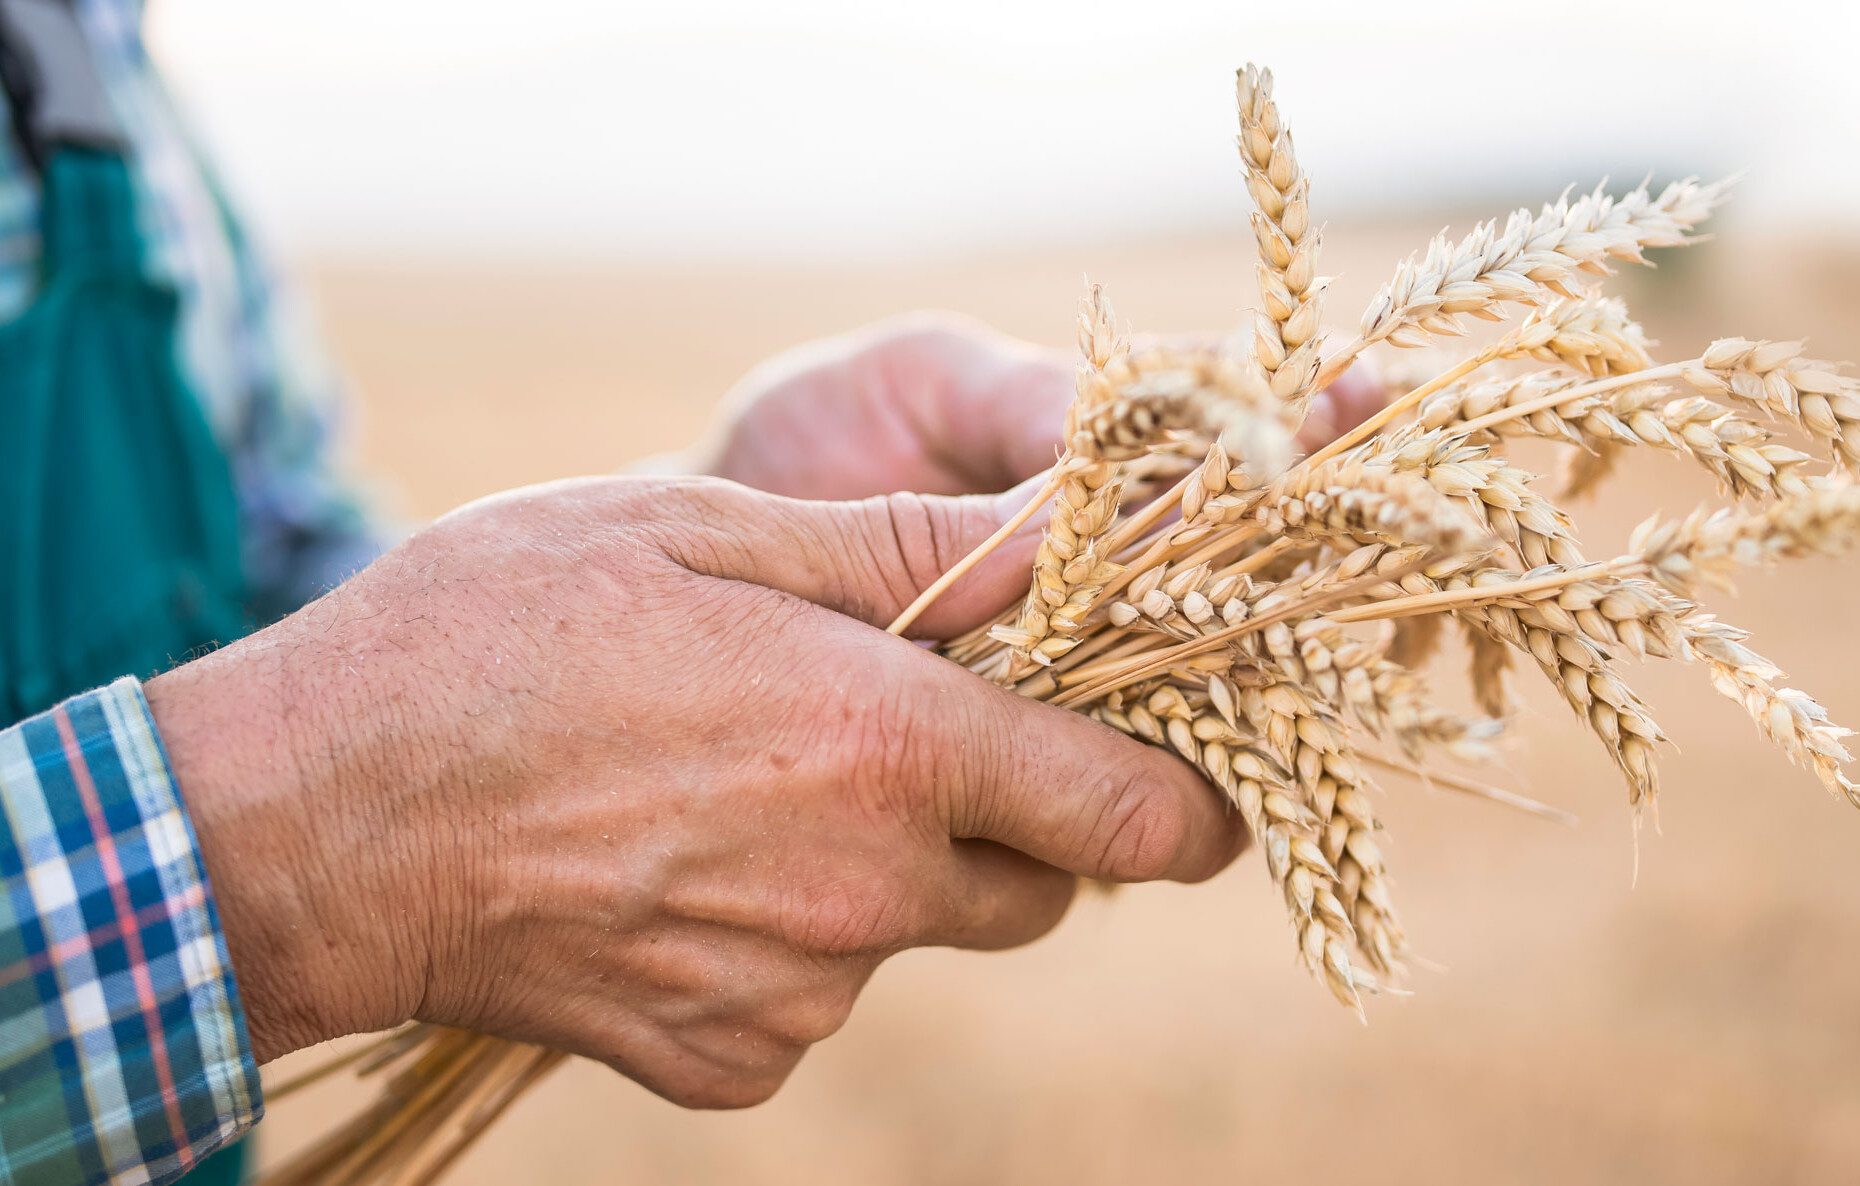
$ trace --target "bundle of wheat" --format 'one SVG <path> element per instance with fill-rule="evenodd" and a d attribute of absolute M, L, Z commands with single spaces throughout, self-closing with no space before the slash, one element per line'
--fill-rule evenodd
<path fill-rule="evenodd" d="M 1306 180 L 1264 70 L 1249 66 L 1238 74 L 1239 152 L 1255 211 L 1261 305 L 1249 344 L 1236 349 L 1131 348 L 1097 287 L 1080 315 L 1081 369 L 1060 457 L 1039 495 L 989 543 L 934 584 L 891 628 L 900 632 L 983 554 L 1044 508 L 1049 519 L 1026 600 L 988 627 L 944 643 L 942 653 L 986 678 L 1180 753 L 1246 817 L 1292 926 L 1297 956 L 1346 1007 L 1401 982 L 1410 956 L 1382 856 L 1369 770 L 1408 770 L 1437 755 L 1477 760 L 1508 711 L 1507 673 L 1516 660 L 1540 670 L 1623 774 L 1636 821 L 1655 806 L 1661 728 L 1621 674 L 1626 657 L 1699 661 L 1716 690 L 1743 706 L 1763 734 L 1839 796 L 1860 805 L 1839 729 L 1735 628 L 1695 604 L 1702 586 L 1722 586 L 1733 568 L 1847 546 L 1860 532 L 1860 383 L 1788 342 L 1716 341 L 1694 359 L 1658 364 L 1622 302 L 1598 295 L 1589 284 L 1652 248 L 1684 246 L 1725 192 L 1690 180 L 1611 198 L 1600 190 L 1479 226 L 1457 243 L 1438 237 L 1374 296 L 1354 335 L 1326 337 L 1320 323 L 1325 288 Z M 556 1056 L 471 1035 L 415 1028 L 350 1057 L 366 1069 L 394 1068 L 377 1105 L 271 1178 L 276 1182 L 431 1181 Z M 1517 436 L 1573 445 L 1572 486 L 1592 486 L 1637 445 L 1677 455 L 1707 470 L 1737 506 L 1642 526 L 1623 555 L 1597 561 L 1584 555 L 1570 520 L 1504 452 Z M 1292 443 L 1312 397 L 1371 345 L 1406 347 L 1463 334 L 1466 318 L 1503 323 L 1515 307 L 1527 316 L 1330 444 L 1294 462 Z M 1436 704 L 1416 674 L 1449 618 L 1469 637 L 1475 717 Z M 1171 488 L 1125 515 L 1120 500 L 1138 476 L 1154 484 L 1157 456 L 1187 452 L 1202 459 Z M 1773 438 L 1772 425 L 1798 432 L 1830 455 L 1829 466 Z M 1440 774 L 1435 781 L 1553 815 L 1525 799 Z"/>

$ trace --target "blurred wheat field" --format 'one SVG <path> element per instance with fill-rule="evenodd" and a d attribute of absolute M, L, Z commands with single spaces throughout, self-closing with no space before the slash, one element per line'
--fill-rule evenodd
<path fill-rule="evenodd" d="M 1642 836 L 1637 885 L 1624 787 L 1550 689 L 1522 681 L 1528 707 L 1494 779 L 1583 815 L 1571 831 L 1391 778 L 1385 785 L 1390 856 L 1416 947 L 1446 970 L 1417 974 L 1413 999 L 1371 1001 L 1370 1026 L 1357 1026 L 1294 967 L 1281 913 L 1253 856 L 1204 887 L 1136 887 L 1107 900 L 1086 896 L 1053 937 L 1007 955 L 909 952 L 881 970 L 846 1029 L 812 1053 L 777 1100 L 747 1113 L 687 1114 L 597 1066 L 570 1065 L 520 1104 L 448 1181 L 833 1186 L 1284 1181 L 1309 1175 L 1393 1183 L 1849 1183 L 1860 1173 L 1860 893 L 1851 886 L 1860 819 L 1767 747 L 1695 669 L 1674 666 L 1635 680 L 1680 748 L 1665 755 L 1662 833 Z M 829 270 L 327 264 L 310 275 L 325 332 L 358 390 L 360 463 L 419 518 L 508 485 L 606 469 L 691 441 L 744 369 L 779 347 L 916 307 L 958 308 L 1033 340 L 1065 345 L 1086 270 L 1137 331 L 1226 330 L 1253 298 L 1247 242 L 1230 240 L 1187 240 Z M 1671 358 L 1715 336 L 1809 336 L 1822 357 L 1860 356 L 1860 254 L 1766 240 L 1734 224 L 1722 238 L 1622 287 Z M 1851 611 L 1860 565 L 1819 562 L 1744 580 L 1741 598 L 1718 604 L 1840 720 L 1860 721 L 1860 637 L 1826 632 Z M 1591 553 L 1608 555 L 1649 507 L 1688 508 L 1706 489 L 1679 461 L 1649 457 L 1579 512 Z M 1329 232 L 1325 269 L 1341 274 L 1330 307 L 1344 317 L 1432 227 Z M 355 1102 L 354 1089 L 334 1085 L 277 1106 L 261 1131 L 261 1152 L 275 1157 Z"/>

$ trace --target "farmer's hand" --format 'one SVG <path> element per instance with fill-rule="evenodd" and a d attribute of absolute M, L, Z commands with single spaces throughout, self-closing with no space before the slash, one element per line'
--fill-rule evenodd
<path fill-rule="evenodd" d="M 791 497 L 816 499 L 857 498 L 901 490 L 954 494 L 998 491 L 1050 466 L 1058 455 L 1065 410 L 1074 393 L 1074 360 L 1000 334 L 979 323 L 943 314 L 916 314 L 792 349 L 756 367 L 732 391 L 719 431 L 692 459 L 671 463 Z M 1384 390 L 1372 373 L 1359 365 L 1314 399 L 1302 443 L 1316 448 L 1382 406 Z"/>
<path fill-rule="evenodd" d="M 715 480 L 598 479 L 517 490 L 447 516 L 314 605 L 264 631 L 149 682 L 148 695 L 197 828 L 260 1060 L 337 1035 L 418 1018 L 551 1045 L 601 1059 L 671 1099 L 693 1106 L 745 1106 L 771 1094 L 807 1047 L 835 1030 L 876 964 L 915 944 L 997 948 L 1033 940 L 1062 916 L 1078 873 L 1113 879 L 1206 878 L 1238 852 L 1243 830 L 1187 765 L 1078 716 L 1016 697 L 877 627 L 1002 520 L 1006 500 L 896 496 L 857 503 L 798 503 Z M 922 623 L 930 634 L 957 631 L 1013 599 L 1024 585 L 1024 546 L 979 569 Z"/>

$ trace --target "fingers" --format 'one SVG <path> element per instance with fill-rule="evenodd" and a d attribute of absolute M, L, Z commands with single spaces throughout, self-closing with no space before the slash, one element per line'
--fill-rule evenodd
<path fill-rule="evenodd" d="M 1073 874 L 1032 859 L 1024 854 L 989 841 L 961 840 L 952 843 L 941 907 L 931 912 L 921 943 L 981 950 L 995 950 L 1027 944 L 1049 932 L 1063 917 L 1075 895 L 1078 880 Z"/>
<path fill-rule="evenodd" d="M 541 1028 L 514 1035 L 596 1058 L 682 1107 L 709 1109 L 750 1107 L 772 1096 L 810 1047 L 830 1037 L 845 1024 L 865 984 L 889 950 L 831 953 L 799 949 L 756 928 L 697 926 L 656 930 L 648 939 L 621 945 L 629 954 L 617 977 L 590 980 L 546 1016 Z M 599 968 L 610 953 L 597 948 L 590 961 Z M 631 985 L 625 995 L 616 995 L 621 982 Z"/>
<path fill-rule="evenodd" d="M 968 673 L 925 654 L 915 682 L 928 696 L 909 720 L 898 724 L 911 732 L 910 752 L 929 756 L 930 770 L 922 757 L 891 773 L 933 787 L 943 823 L 952 837 L 992 840 L 1072 873 L 1113 881 L 1203 880 L 1226 866 L 1244 843 L 1244 827 L 1199 774 L 1171 754 L 1135 741 L 1084 717 L 985 685 Z"/>
<path fill-rule="evenodd" d="M 1063 356 L 997 332 L 981 323 L 947 314 L 920 314 L 879 328 L 870 349 L 905 413 L 920 429 L 924 449 L 975 493 L 1000 490 L 1050 467 L 1058 456 L 1065 415 L 1076 388 L 1073 369 Z"/>
<path fill-rule="evenodd" d="M 822 758 L 847 777 L 883 783 L 888 795 L 928 804 L 949 837 L 993 840 L 1072 873 L 1112 880 L 1200 880 L 1219 870 L 1239 848 L 1240 826 L 1198 774 L 1174 757 L 1063 709 L 1036 703 L 987 684 L 956 665 L 907 645 L 861 645 L 821 614 L 802 654 L 854 664 L 842 679 L 859 692 L 847 715 L 851 732 L 822 746 Z M 804 503 L 760 495 L 725 482 L 695 487 L 705 504 L 696 515 L 683 511 L 666 550 L 693 570 L 774 588 L 873 624 L 888 622 L 926 585 L 1003 520 L 1001 510 L 982 499 L 893 496 L 856 503 Z M 948 635 L 1020 596 L 1025 586 L 1025 548 L 1018 557 L 1002 548 L 922 620 L 926 635 Z"/>
<path fill-rule="evenodd" d="M 767 1101 L 780 1089 L 809 1048 L 807 1044 L 790 1041 L 733 1019 L 688 1024 L 673 1038 L 661 1038 L 641 1056 L 622 1061 L 608 1060 L 610 1065 L 657 1095 L 682 1108 L 705 1110 L 734 1110 L 753 1107 Z"/>
<path fill-rule="evenodd" d="M 950 497 L 892 494 L 851 502 L 806 502 L 762 494 L 728 482 L 686 483 L 690 506 L 661 522 L 660 541 L 672 557 L 697 572 L 774 588 L 876 626 L 885 627 L 928 586 L 992 535 L 1038 492 L 1036 479 L 1004 494 Z M 913 623 L 913 636 L 944 639 L 980 624 L 1025 595 L 1028 569 L 1044 523 L 1044 513 L 1036 513 Z"/>

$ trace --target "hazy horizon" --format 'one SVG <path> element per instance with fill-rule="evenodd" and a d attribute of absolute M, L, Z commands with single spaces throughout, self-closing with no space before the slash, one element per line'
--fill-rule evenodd
<path fill-rule="evenodd" d="M 1451 215 L 1543 200 L 1568 183 L 1749 171 L 1733 218 L 1860 231 L 1860 166 L 1850 151 L 1860 119 L 1860 83 L 1842 61 L 1856 18 L 1797 0 L 1766 6 L 1761 30 L 1730 0 L 1688 5 L 1682 26 L 1666 5 L 1581 3 L 1556 10 L 1457 2 L 1394 6 L 1347 0 L 1275 15 L 1199 0 L 1151 5 L 1139 21 L 1046 0 L 1004 7 L 965 0 L 926 12 L 821 2 L 770 11 L 742 0 L 643 12 L 572 0 L 539 0 L 519 10 L 478 0 L 329 0 L 317 6 L 256 6 L 231 0 L 163 0 L 151 8 L 151 38 L 182 98 L 271 236 L 295 254 L 523 254 L 657 260 L 893 258 L 1097 238 L 1158 237 L 1243 226 L 1245 201 L 1231 153 L 1231 68 L 1249 57 L 1272 66 L 1324 217 Z M 1789 28 L 1787 52 L 1750 53 L 1777 27 Z"/>

